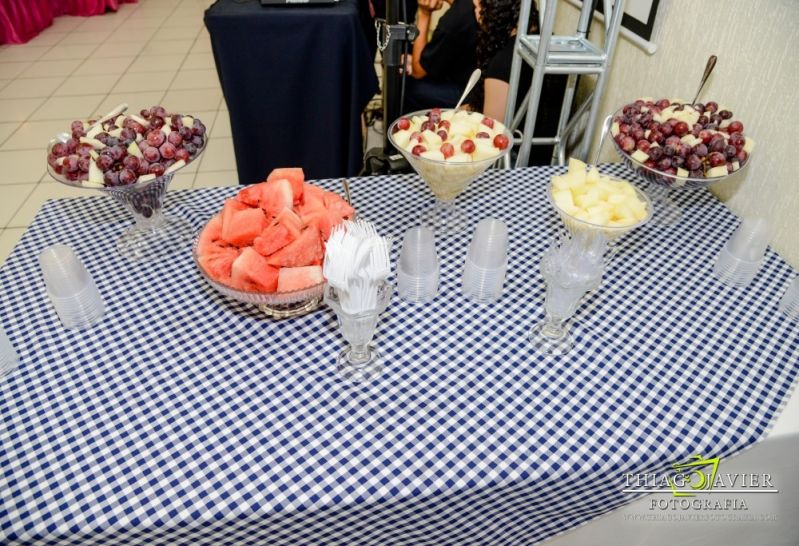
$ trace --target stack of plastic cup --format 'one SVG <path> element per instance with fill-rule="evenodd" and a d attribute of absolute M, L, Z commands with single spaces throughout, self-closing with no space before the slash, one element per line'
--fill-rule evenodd
<path fill-rule="evenodd" d="M 500 220 L 491 218 L 480 220 L 475 230 L 465 262 L 463 274 L 463 292 L 465 296 L 479 303 L 489 303 L 500 299 L 505 278 L 507 263 L 508 232 L 506 224 Z"/>
<path fill-rule="evenodd" d="M 426 227 L 416 227 L 406 231 L 403 242 L 397 270 L 397 288 L 401 299 L 412 302 L 428 302 L 437 295 L 439 279 L 439 263 L 435 246 L 434 232 Z"/>
<path fill-rule="evenodd" d="M 82 263 L 69 246 L 58 244 L 44 249 L 39 256 L 39 262 L 48 295 L 64 327 L 72 329 L 83 329 L 92 325 L 104 316 L 105 308 L 102 298 L 93 280 Z"/>
<path fill-rule="evenodd" d="M 770 227 L 768 222 L 761 218 L 745 218 L 719 253 L 714 266 L 714 275 L 726 285 L 743 287 L 748 285 L 759 271 L 770 237 Z"/>
<path fill-rule="evenodd" d="M 795 319 L 799 318 L 799 277 L 795 277 L 790 284 L 782 297 L 778 307 L 781 312 L 790 318 Z"/>
<path fill-rule="evenodd" d="M 18 363 L 18 356 L 10 341 L 3 330 L 0 328 L 0 377 L 1 377 L 14 370 Z"/>

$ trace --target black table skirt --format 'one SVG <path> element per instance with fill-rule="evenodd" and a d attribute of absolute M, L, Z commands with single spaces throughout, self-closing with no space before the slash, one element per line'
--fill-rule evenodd
<path fill-rule="evenodd" d="M 209 31 L 218 72 L 230 115 L 239 179 L 243 184 L 261 181 L 275 167 L 303 166 L 308 179 L 354 175 L 360 170 L 363 157 L 360 114 L 379 87 L 356 0 L 344 0 L 333 6 L 290 6 L 265 8 L 256 0 L 243 3 L 232 0 L 219 0 L 205 12 L 205 23 Z"/>

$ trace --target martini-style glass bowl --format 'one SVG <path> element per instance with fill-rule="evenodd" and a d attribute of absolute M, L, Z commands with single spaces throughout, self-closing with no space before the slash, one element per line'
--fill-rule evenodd
<path fill-rule="evenodd" d="M 177 252 L 184 248 L 191 239 L 194 230 L 188 222 L 181 218 L 164 214 L 163 202 L 165 194 L 174 175 L 181 169 L 176 169 L 153 179 L 128 185 L 108 186 L 77 180 L 73 181 L 58 173 L 48 164 L 48 173 L 57 181 L 68 186 L 90 190 L 97 190 L 112 197 L 130 211 L 135 223 L 123 231 L 117 242 L 117 248 L 120 254 L 131 261 L 148 261 L 158 259 Z M 71 137 L 67 132 L 56 135 L 48 144 L 47 151 L 48 155 L 56 143 L 65 143 Z M 196 161 L 207 145 L 207 138 L 192 160 Z"/>
<path fill-rule="evenodd" d="M 480 177 L 489 167 L 503 158 L 511 149 L 510 145 L 503 150 L 496 149 L 497 155 L 488 158 L 463 162 L 448 160 L 436 160 L 414 155 L 397 144 L 393 136 L 398 122 L 402 118 L 398 118 L 388 129 L 389 139 L 429 187 L 436 199 L 434 206 L 422 213 L 421 224 L 429 227 L 438 234 L 457 234 L 466 229 L 470 224 L 467 214 L 460 208 L 455 205 L 456 198 L 467 189 L 470 183 Z M 429 110 L 408 113 L 403 118 L 412 118 L 416 116 L 427 116 Z M 513 143 L 513 137 L 506 127 L 502 133 L 508 138 L 508 142 Z"/>

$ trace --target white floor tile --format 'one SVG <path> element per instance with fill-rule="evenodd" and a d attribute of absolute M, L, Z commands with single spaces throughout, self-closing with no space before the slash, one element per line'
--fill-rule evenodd
<path fill-rule="evenodd" d="M 7 79 L 12 79 L 17 77 L 30 67 L 32 63 L 28 62 L 4 62 L 0 61 L 0 77 Z"/>
<path fill-rule="evenodd" d="M 222 94 L 221 89 L 197 89 L 195 90 L 171 90 L 167 92 L 164 98 L 164 106 L 168 109 L 180 109 L 186 112 L 205 110 L 217 110 Z"/>
<path fill-rule="evenodd" d="M 163 37 L 175 40 L 182 39 L 189 39 L 194 40 L 199 33 L 201 27 L 193 26 L 171 26 L 165 25 L 158 30 L 158 35 Z"/>
<path fill-rule="evenodd" d="M 45 29 L 38 35 L 29 41 L 28 44 L 32 46 L 51 46 L 56 44 L 62 40 L 67 36 L 67 33 L 57 32 L 52 29 L 50 26 L 49 28 Z"/>
<path fill-rule="evenodd" d="M 20 240 L 24 234 L 27 228 L 9 228 L 7 229 L 0 230 L 0 266 L 5 262 L 12 252 L 15 246 Z"/>
<path fill-rule="evenodd" d="M 83 59 L 89 57 L 98 46 L 97 44 L 68 44 L 60 43 L 53 46 L 47 53 L 44 59 L 49 61 L 56 60 L 66 60 Z"/>
<path fill-rule="evenodd" d="M 10 62 L 35 61 L 41 58 L 50 48 L 47 46 L 35 46 L 31 45 L 24 47 L 12 47 L 4 49 L 0 52 L 0 62 Z"/>
<path fill-rule="evenodd" d="M 53 24 L 50 28 L 56 32 L 69 32 L 77 28 L 80 24 L 84 22 L 86 18 L 74 16 L 59 16 L 54 19 Z"/>
<path fill-rule="evenodd" d="M 10 123 L 0 123 L 0 146 L 4 143 L 7 138 L 20 126 L 20 122 L 12 122 Z"/>
<path fill-rule="evenodd" d="M 73 188 L 54 181 L 52 182 L 42 182 L 35 186 L 8 223 L 6 227 L 24 227 L 29 225 L 33 220 L 36 214 L 44 203 L 50 199 L 65 198 L 84 197 L 90 195 L 91 190 L 78 188 Z"/>
<path fill-rule="evenodd" d="M 0 100 L 0 122 L 19 121 L 23 121 L 47 99 L 42 98 L 35 98 L 31 99 L 10 99 Z"/>
<path fill-rule="evenodd" d="M 144 47 L 143 43 L 138 41 L 124 42 L 120 42 L 115 38 L 110 39 L 100 46 L 92 53 L 92 58 L 99 59 L 108 58 L 112 58 L 138 55 Z"/>
<path fill-rule="evenodd" d="M 190 53 L 186 58 L 180 68 L 184 70 L 211 69 L 215 69 L 215 63 L 213 55 L 210 53 Z"/>
<path fill-rule="evenodd" d="M 64 81 L 65 77 L 54 77 L 52 78 L 37 78 L 15 79 L 0 91 L 0 99 L 13 98 L 26 98 L 49 97 L 55 90 Z"/>
<path fill-rule="evenodd" d="M 205 172 L 198 172 L 194 181 L 194 188 L 221 187 L 238 185 L 238 175 L 236 170 L 229 170 L 227 171 Z"/>
<path fill-rule="evenodd" d="M 174 176 L 169 186 L 169 191 L 176 190 L 182 190 L 191 189 L 193 186 L 195 176 L 195 172 L 186 172 L 186 168 L 184 168 Z"/>
<path fill-rule="evenodd" d="M 97 31 L 89 31 L 85 32 L 78 30 L 76 32 L 72 32 L 67 36 L 58 44 L 59 46 L 66 45 L 89 44 L 99 45 L 111 37 L 113 32 L 111 30 Z"/>
<path fill-rule="evenodd" d="M 60 60 L 56 61 L 42 60 L 32 63 L 20 76 L 27 78 L 39 78 L 46 77 L 67 76 L 71 75 L 78 67 L 82 63 L 82 59 L 75 59 L 71 60 Z"/>
<path fill-rule="evenodd" d="M 127 70 L 128 74 L 142 72 L 167 71 L 175 71 L 179 69 L 185 57 L 185 54 L 155 55 L 145 55 L 141 54 Z"/>
<path fill-rule="evenodd" d="M 170 89 L 184 90 L 189 89 L 221 89 L 218 75 L 216 69 L 207 69 L 205 70 L 182 70 L 176 74 L 177 76 L 172 83 Z"/>
<path fill-rule="evenodd" d="M 229 114 L 227 111 L 219 111 L 216 118 L 212 131 L 212 138 L 227 137 L 231 137 L 232 133 Z"/>
<path fill-rule="evenodd" d="M 176 74 L 176 71 L 164 72 L 147 72 L 127 73 L 122 76 L 113 88 L 113 93 L 132 93 L 144 91 L 161 91 L 168 89 Z"/>
<path fill-rule="evenodd" d="M 52 120 L 68 118 L 73 119 L 86 119 L 90 114 L 94 113 L 101 102 L 105 97 L 105 95 L 84 95 L 80 96 L 75 96 L 53 97 L 49 99 L 32 114 L 29 119 L 34 120 Z"/>
<path fill-rule="evenodd" d="M 178 40 L 166 40 L 156 39 L 151 41 L 142 49 L 141 54 L 151 56 L 178 55 L 186 55 L 194 44 L 194 39 Z"/>
<path fill-rule="evenodd" d="M 19 124 L 18 128 L 0 147 L 0 151 L 19 150 L 36 150 L 40 153 L 42 153 L 49 140 L 59 133 L 64 132 L 69 132 L 71 122 L 78 118 L 65 118 L 60 120 L 38 121 L 27 121 Z M 0 171 L 0 177 L 4 176 Z"/>
<path fill-rule="evenodd" d="M 203 153 L 203 157 L 199 167 L 199 172 L 231 170 L 236 170 L 236 165 L 232 138 L 210 138 L 206 148 Z"/>
<path fill-rule="evenodd" d="M 93 75 L 91 76 L 73 76 L 66 79 L 54 93 L 53 96 L 71 96 L 91 94 L 109 94 L 120 77 L 119 75 Z"/>
<path fill-rule="evenodd" d="M 36 186 L 32 184 L 24 184 L 20 185 L 11 185 L 3 186 L 3 197 L 0 201 L 0 226 L 5 227 L 10 221 L 17 211 L 23 204 L 29 195 L 32 193 Z M 29 224 L 25 223 L 17 227 L 23 227 Z"/>
<path fill-rule="evenodd" d="M 118 57 L 105 58 L 93 57 L 87 60 L 76 69 L 74 73 L 76 76 L 93 75 L 97 75 L 120 74 L 124 73 L 134 60 L 135 56 L 122 56 Z"/>
<path fill-rule="evenodd" d="M 31 183 L 36 183 L 42 178 L 43 174 L 46 170 L 46 155 L 42 146 L 41 148 L 36 150 L 16 151 L 0 151 L 0 187 L 3 187 L 2 193 L 5 194 L 5 186 L 8 184 Z"/>

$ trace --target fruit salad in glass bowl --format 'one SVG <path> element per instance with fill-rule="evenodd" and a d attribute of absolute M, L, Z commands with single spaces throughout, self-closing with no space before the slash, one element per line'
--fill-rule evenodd
<path fill-rule="evenodd" d="M 613 114 L 610 130 L 615 150 L 626 166 L 650 184 L 648 190 L 656 202 L 663 207 L 662 223 L 673 223 L 680 215 L 679 209 L 670 200 L 666 191 L 676 188 L 700 188 L 718 182 L 743 169 L 749 164 L 755 140 L 745 134 L 743 122 L 734 118 L 732 111 L 712 101 L 706 103 L 688 104 L 679 99 L 660 99 L 642 98 L 626 105 Z"/>
<path fill-rule="evenodd" d="M 571 157 L 566 174 L 552 176 L 548 191 L 548 199 L 571 234 L 587 235 L 588 241 L 594 236 L 603 236 L 610 244 L 633 230 L 646 224 L 652 218 L 652 205 L 646 194 L 628 182 L 600 174 L 596 166 L 589 168 L 581 161 Z"/>
<path fill-rule="evenodd" d="M 265 182 L 248 186 L 226 200 L 220 213 L 211 218 L 194 241 L 193 255 L 199 270 L 211 286 L 226 296 L 241 302 L 257 305 L 260 310 L 275 319 L 301 315 L 316 309 L 322 301 L 325 283 L 322 271 L 326 243 L 333 227 L 355 215 L 352 207 L 337 194 L 305 182 L 302 168 L 284 168 L 273 171 Z"/>
<path fill-rule="evenodd" d="M 422 214 L 422 223 L 438 233 L 451 234 L 458 233 L 468 226 L 468 219 L 463 211 L 454 205 L 454 201 L 468 186 L 471 182 L 479 177 L 493 164 L 510 152 L 513 136 L 502 123 L 477 112 L 446 110 L 435 108 L 428 111 L 418 111 L 399 118 L 389 127 L 389 139 L 426 183 L 436 197 L 436 206 Z"/>
<path fill-rule="evenodd" d="M 98 190 L 108 194 L 128 209 L 136 222 L 122 234 L 117 243 L 119 253 L 131 260 L 151 260 L 173 253 L 184 247 L 191 238 L 192 229 L 186 220 L 163 214 L 163 201 L 168 186 L 176 172 L 198 158 L 206 147 L 207 137 L 204 123 L 191 116 L 170 114 L 159 105 L 135 114 L 125 114 L 126 107 L 122 105 L 100 120 L 87 122 L 73 121 L 69 132 L 59 134 L 47 144 L 47 172 L 56 180 L 68 186 Z"/>

